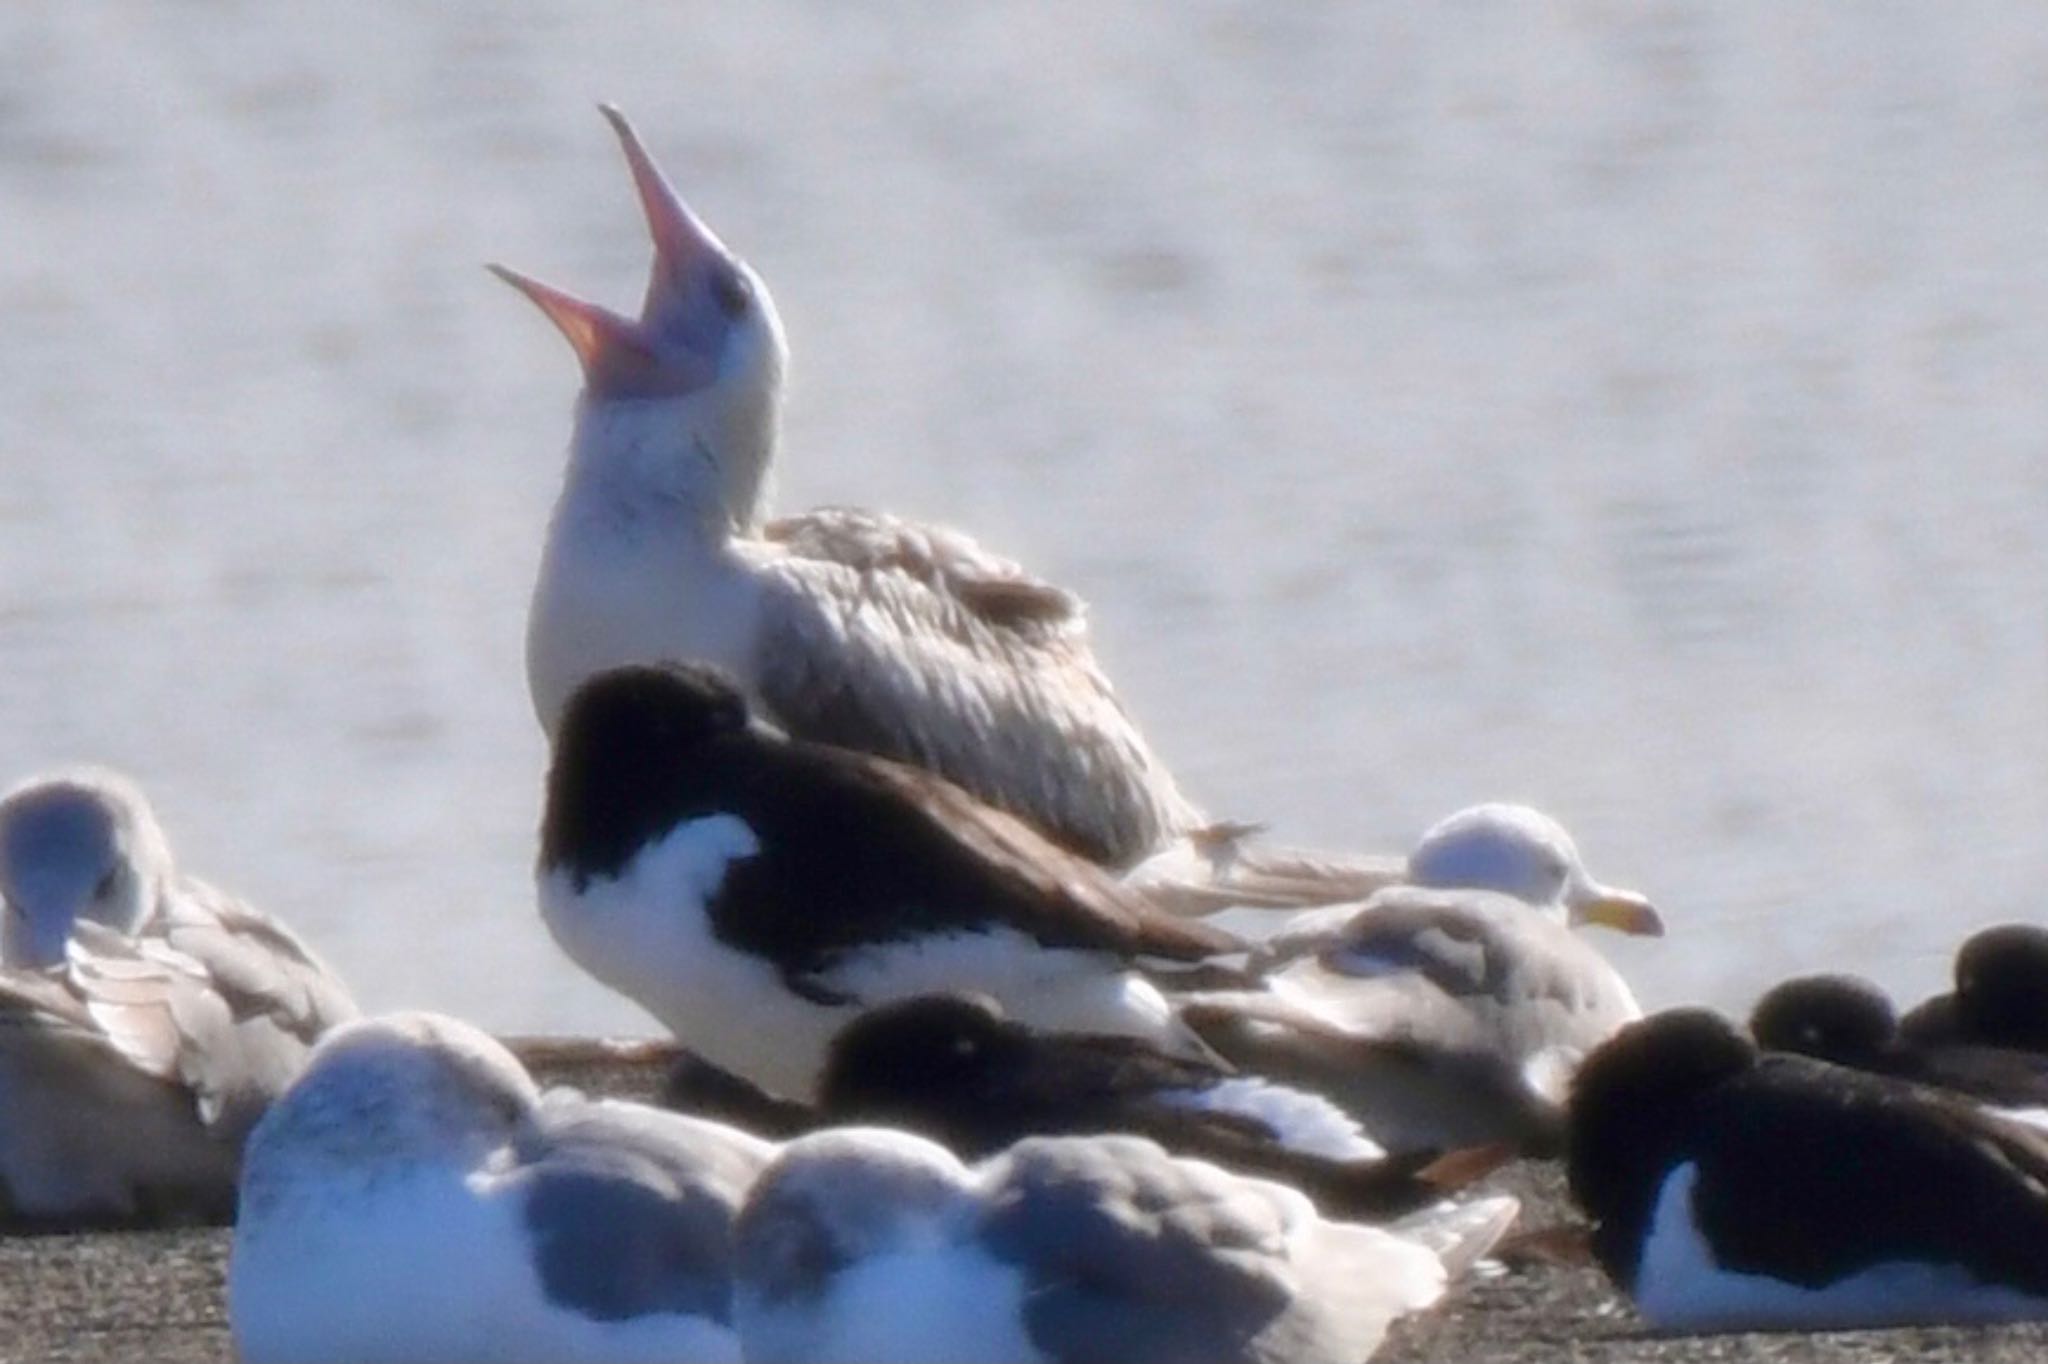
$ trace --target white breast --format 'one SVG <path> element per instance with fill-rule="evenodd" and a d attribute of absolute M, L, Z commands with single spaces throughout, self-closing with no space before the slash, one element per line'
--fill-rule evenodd
<path fill-rule="evenodd" d="M 749 685 L 760 606 L 758 584 L 733 558 L 722 540 L 708 540 L 684 517 L 671 522 L 633 522 L 594 492 L 566 493 L 551 525 L 528 617 L 527 658 L 529 684 L 538 716 L 549 733 L 576 687 L 598 673 L 627 664 L 694 660 L 719 666 Z"/>
<path fill-rule="evenodd" d="M 1191 1049 L 1192 1039 L 1157 988 L 1109 954 L 1045 947 L 1017 929 L 995 927 L 885 943 L 851 955 L 825 976 L 829 984 L 873 1004 L 941 991 L 974 991 L 990 995 L 1014 1020 L 1041 1031 L 1115 1034 L 1142 1037 L 1179 1052 Z"/>
<path fill-rule="evenodd" d="M 1992 1322 L 2048 1317 L 2048 1301 L 1981 1281 L 1957 1266 L 1905 1260 L 1880 1263 L 1818 1288 L 1808 1288 L 1766 1276 L 1722 1269 L 1698 1227 L 1694 1202 L 1698 1165 L 1689 1161 L 1675 1168 L 1666 1179 L 1656 1201 L 1638 1272 L 1634 1301 L 1644 1318 L 1660 1328 L 1703 1331 L 1782 1328 L 1841 1329 L 1928 1323 Z"/>
<path fill-rule="evenodd" d="M 229 1273 L 229 1313 L 239 1355 L 248 1364 L 462 1364 L 466 1361 L 512 1364 L 542 1358 L 576 1364 L 581 1361 L 738 1360 L 737 1334 L 725 1325 L 689 1314 L 657 1313 L 613 1322 L 594 1319 L 548 1301 L 535 1266 L 519 1202 L 494 1177 L 427 1166 L 410 1176 L 302 1184 L 238 1226 Z"/>
<path fill-rule="evenodd" d="M 733 863 L 756 854 L 760 845 L 750 826 L 733 815 L 717 815 L 687 822 L 636 855 L 617 879 L 594 879 L 579 893 L 565 871 L 545 872 L 538 887 L 542 915 L 556 941 L 579 965 L 653 1014 L 685 1044 L 718 1065 L 784 1096 L 805 1099 L 812 1094 L 830 1036 L 855 1010 L 820 1006 L 791 993 L 777 972 L 765 960 L 727 946 L 714 935 L 706 910 Z"/>
<path fill-rule="evenodd" d="M 740 1285 L 737 1302 L 740 1331 L 749 1359 L 792 1364 L 870 1364 L 881 1359 L 900 1364 L 957 1364 L 965 1359 L 997 1364 L 1042 1364 L 1046 1357 L 1033 1345 L 1023 1327 L 1024 1277 L 1019 1267 L 1000 1263 L 971 1245 L 940 1245 L 869 1257 L 835 1275 L 823 1293 L 811 1302 L 765 1304 Z"/>
<path fill-rule="evenodd" d="M 1366 1160 L 1382 1158 L 1386 1151 L 1369 1137 L 1353 1118 L 1321 1096 L 1279 1085 L 1251 1076 L 1231 1078 L 1204 1088 L 1170 1092 L 1162 1096 L 1167 1102 L 1194 1108 L 1235 1113 L 1252 1118 L 1273 1128 L 1280 1145 L 1295 1152 L 1338 1160 Z"/>

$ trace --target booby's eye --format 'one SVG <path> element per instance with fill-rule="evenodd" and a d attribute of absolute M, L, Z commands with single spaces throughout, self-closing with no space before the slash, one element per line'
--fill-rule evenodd
<path fill-rule="evenodd" d="M 954 1056 L 960 1058 L 972 1057 L 979 1052 L 979 1043 L 975 1038 L 960 1036 L 954 1039 L 951 1044 L 951 1051 Z"/>
<path fill-rule="evenodd" d="M 93 894 L 95 899 L 102 900 L 106 899 L 112 895 L 115 889 L 117 880 L 117 869 L 110 868 L 99 880 L 95 886 Z"/>
<path fill-rule="evenodd" d="M 752 297 L 752 288 L 744 274 L 736 268 L 722 264 L 710 272 L 710 287 L 713 300 L 728 318 L 737 318 L 749 307 Z"/>

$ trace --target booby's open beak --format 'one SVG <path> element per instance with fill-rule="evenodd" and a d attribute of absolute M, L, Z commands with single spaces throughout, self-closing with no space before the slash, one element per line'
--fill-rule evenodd
<path fill-rule="evenodd" d="M 710 261 L 731 262 L 731 252 L 689 209 L 658 168 L 630 122 L 616 105 L 604 104 L 599 108 L 617 135 L 626 157 L 655 250 L 655 261 L 642 311 L 642 322 L 658 332 L 662 316 L 683 297 Z"/>
<path fill-rule="evenodd" d="M 1646 897 L 1631 891 L 1603 889 L 1592 896 L 1571 905 L 1570 910 L 1573 922 L 1598 924 L 1631 935 L 1661 937 L 1665 931 L 1662 917 Z"/>
<path fill-rule="evenodd" d="M 614 398 L 650 398 L 691 392 L 709 380 L 708 366 L 691 363 L 692 357 L 660 354 L 643 325 L 496 263 L 492 263 L 489 270 L 535 303 L 568 340 L 584 370 L 586 387 L 593 395 Z"/>
<path fill-rule="evenodd" d="M 673 364 L 664 364 L 640 324 L 495 263 L 487 268 L 535 303 L 566 337 L 584 369 L 586 386 L 591 393 L 611 397 L 650 397 L 687 391 L 696 384 L 679 382 Z"/>

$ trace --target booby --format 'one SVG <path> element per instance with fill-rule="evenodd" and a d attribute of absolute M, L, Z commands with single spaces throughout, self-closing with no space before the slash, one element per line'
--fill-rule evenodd
<path fill-rule="evenodd" d="M 779 1364 L 886 1359 L 905 1364 L 944 1361 L 1202 1360 L 1212 1364 L 1356 1364 L 1374 1353 L 1392 1320 L 1436 1304 L 1450 1282 L 1497 1241 L 1517 1213 L 1514 1200 L 1502 1198 L 1438 1207 L 1384 1228 L 1326 1220 L 1294 1189 L 1169 1155 L 1147 1139 L 1125 1136 L 1031 1138 L 972 1168 L 926 1139 L 888 1129 L 844 1128 L 791 1141 L 752 1189 L 738 1222 L 735 1310 L 748 1360 Z"/>
<path fill-rule="evenodd" d="M 1256 951 L 1250 968 L 1265 978 L 1262 989 L 1196 991 L 1183 997 L 1183 1015 L 1224 1057 L 1249 1070 L 1327 1094 L 1393 1151 L 1508 1142 L 1539 1154 L 1554 1149 L 1561 1135 L 1566 1087 L 1580 1059 L 1641 1011 L 1620 973 L 1569 927 L 1594 922 L 1634 933 L 1660 934 L 1662 919 L 1643 895 L 1602 885 L 1588 874 L 1575 844 L 1557 822 L 1526 806 L 1491 804 L 1456 812 L 1427 831 L 1409 857 L 1404 881 L 1356 905 L 1299 914 Z"/>
<path fill-rule="evenodd" d="M 239 1359 L 248 1363 L 521 1364 L 525 1361 L 737 1361 L 741 1356 L 731 1320 L 731 1226 L 742 1199 L 775 1148 L 736 1130 L 635 1104 L 586 1098 L 570 1089 L 541 1092 L 510 1052 L 480 1030 L 445 1016 L 413 1012 L 366 1019 L 335 1031 L 250 1136 L 228 1275 L 228 1313 Z"/>
<path fill-rule="evenodd" d="M 1726 1020 L 1706 1010 L 1680 1008 L 1639 1021 L 1593 1054 L 1579 1071 L 1571 1103 L 1568 1173 L 1572 1194 L 1596 1225 L 1591 1245 L 1603 1267 L 1651 1325 L 1664 1330 L 1827 1329 L 2048 1318 L 2048 1136 L 1938 1090 L 1782 1052 L 1762 1055 Z"/>
<path fill-rule="evenodd" d="M 1900 1024 L 1903 1035 L 1914 1042 L 1970 1044 L 2048 1053 L 2048 928 L 2022 923 L 2011 923 L 1980 930 L 1964 942 L 1954 958 L 1953 991 L 1928 999 L 1907 1013 Z"/>
<path fill-rule="evenodd" d="M 1243 826 L 1214 823 L 1189 801 L 1117 697 L 1092 651 L 1082 600 L 956 531 L 844 506 L 765 521 L 788 347 L 766 282 L 683 204 L 620 111 L 604 108 L 622 145 L 654 243 L 653 272 L 639 319 L 629 319 L 498 265 L 491 268 L 540 307 L 569 340 L 585 372 L 564 481 L 551 519 L 528 622 L 527 675 L 538 717 L 551 735 L 574 688 L 603 670 L 630 662 L 699 661 L 726 669 L 767 716 L 793 736 L 866 751 L 931 770 L 1027 822 L 1072 852 L 1120 872 L 1162 852 L 1179 855 L 1196 884 L 1171 879 L 1164 902 L 1199 913 L 1239 904 L 1298 906 L 1355 898 L 1382 883 L 1380 864 L 1251 843 Z"/>
<path fill-rule="evenodd" d="M 113 771 L 83 769 L 30 779 L 0 800 L 0 1172 L 0 1208 L 13 1217 L 48 1224 L 227 1219 L 243 1138 L 270 1101 L 284 1089 L 321 1033 L 356 1013 L 341 981 L 285 926 L 214 887 L 176 871 L 168 842 L 143 792 Z"/>
<path fill-rule="evenodd" d="M 1750 1017 L 1751 1036 L 1765 1050 L 1792 1052 L 1969 1095 L 2013 1118 L 2048 1127 L 2048 1057 L 2034 1052 L 1969 1044 L 1916 1042 L 1902 1035 L 1891 999 L 1876 984 L 1855 975 L 1823 973 L 1792 978 L 1775 986 L 1759 999 Z"/>
<path fill-rule="evenodd" d="M 789 738 L 752 722 L 745 697 L 717 671 L 695 664 L 613 669 L 584 684 L 571 698 L 557 732 L 547 786 L 538 873 L 540 911 L 555 940 L 586 970 L 655 1014 L 687 1048 L 785 1098 L 810 1099 L 832 1035 L 864 1007 L 935 990 L 962 989 L 988 993 L 1021 1021 L 1049 1030 L 1138 1034 L 1180 1053 L 1203 1049 L 1135 966 L 1143 958 L 1188 962 L 1243 949 L 1242 941 L 1214 926 L 1161 913 L 1098 869 L 932 773 L 840 748 Z"/>
<path fill-rule="evenodd" d="M 1150 1137 L 1173 1154 L 1207 1159 L 1236 1172 L 1274 1179 L 1304 1191 L 1327 1216 L 1378 1220 L 1420 1208 L 1496 1169 L 1510 1154 L 1503 1148 L 1388 1158 L 1356 1122 L 1321 1097 L 1193 1058 L 1171 1056 L 1137 1037 L 1037 1033 L 1006 1017 L 992 999 L 955 993 L 923 996 L 877 1008 L 853 1020 L 833 1039 L 814 1111 L 799 1118 L 770 1098 L 697 1062 L 672 1073 L 663 1101 L 680 1109 L 786 1136 L 828 1124 L 888 1125 L 932 1138 L 966 1159 L 986 1157 L 1028 1136 L 1120 1132 Z"/>

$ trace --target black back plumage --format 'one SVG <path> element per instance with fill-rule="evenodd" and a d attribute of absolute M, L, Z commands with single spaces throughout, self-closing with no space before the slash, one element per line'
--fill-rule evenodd
<path fill-rule="evenodd" d="M 1901 1033 L 1916 1043 L 1960 1043 L 2048 1053 L 2048 928 L 2016 923 L 1995 926 L 1978 932 L 1965 941 L 1954 960 L 1954 991 L 1923 1002 L 1901 1020 Z"/>
<path fill-rule="evenodd" d="M 1970 1045 L 1917 1044 L 1902 1037 L 1893 1004 L 1880 988 L 1861 977 L 1825 974 L 1801 977 L 1781 983 L 1763 996 L 1751 1016 L 1751 1032 L 1759 1045 L 1769 1050 L 1790 1052 L 1944 1089 L 2004 1108 L 2048 1108 L 2048 1056 L 2008 1049 Z"/>
<path fill-rule="evenodd" d="M 592 679 L 569 700 L 558 733 L 542 832 L 542 866 L 566 869 L 580 886 L 622 870 L 634 854 L 686 820 L 727 814 L 743 821 L 760 841 L 760 852 L 729 867 L 709 910 L 714 932 L 730 945 L 776 961 L 792 984 L 816 994 L 804 981 L 851 950 L 924 934 L 1008 927 L 1044 946 L 1193 961 L 1242 946 L 1225 930 L 1164 915 L 1099 870 L 937 776 L 866 755 L 790 739 L 749 723 L 744 698 L 717 670 L 696 665 L 621 668 Z"/>
<path fill-rule="evenodd" d="M 685 1049 L 668 1070 L 656 1099 L 662 1107 L 723 1123 L 764 1138 L 782 1141 L 815 1129 L 828 1121 L 809 1105 L 771 1095 L 753 1082 Z"/>
<path fill-rule="evenodd" d="M 1958 1265 L 1980 1281 L 2048 1296 L 2048 1266 L 2038 1249 L 2048 1238 L 2048 1141 L 2028 1127 L 1994 1117 L 1975 1104 L 1928 1088 L 1789 1054 L 1758 1055 L 1730 1024 L 1703 1010 L 1674 1010 L 1630 1027 L 1586 1061 L 1574 1089 L 1568 1175 L 1574 1196 L 1596 1223 L 1594 1251 L 1616 1281 L 1632 1290 L 1656 1198 L 1670 1172 L 1687 1161 L 1697 1166 L 1693 1209 L 1702 1234 L 1723 1268 L 1816 1288 L 1874 1265 L 1902 1261 Z"/>
<path fill-rule="evenodd" d="M 715 670 L 696 666 L 633 666 L 612 670 L 580 688 L 567 708 L 553 752 L 540 840 L 541 865 L 571 867 L 581 888 L 593 877 L 617 876 L 634 854 L 685 819 L 715 811 L 702 773 L 722 740 L 745 734 L 750 724 L 745 699 Z"/>
<path fill-rule="evenodd" d="M 1174 1099 L 1233 1078 L 1216 1064 L 1167 1054 L 1143 1040 L 1120 1036 L 1036 1033 L 1002 1015 L 990 1001 L 976 996 L 932 995 L 875 1009 L 852 1022 L 835 1038 L 820 1087 L 820 1109 L 832 1122 L 888 1124 L 919 1132 L 972 1159 L 995 1153 L 1028 1136 L 1124 1133 L 1148 1136 L 1175 1154 L 1204 1158 L 1238 1171 L 1298 1186 L 1330 1215 L 1391 1216 L 1425 1205 L 1491 1166 L 1485 1161 L 1459 1163 L 1455 1179 L 1432 1169 L 1436 1152 L 1415 1152 L 1379 1160 L 1341 1160 L 1286 1149 L 1272 1126 L 1253 1114 L 1194 1107 Z"/>

